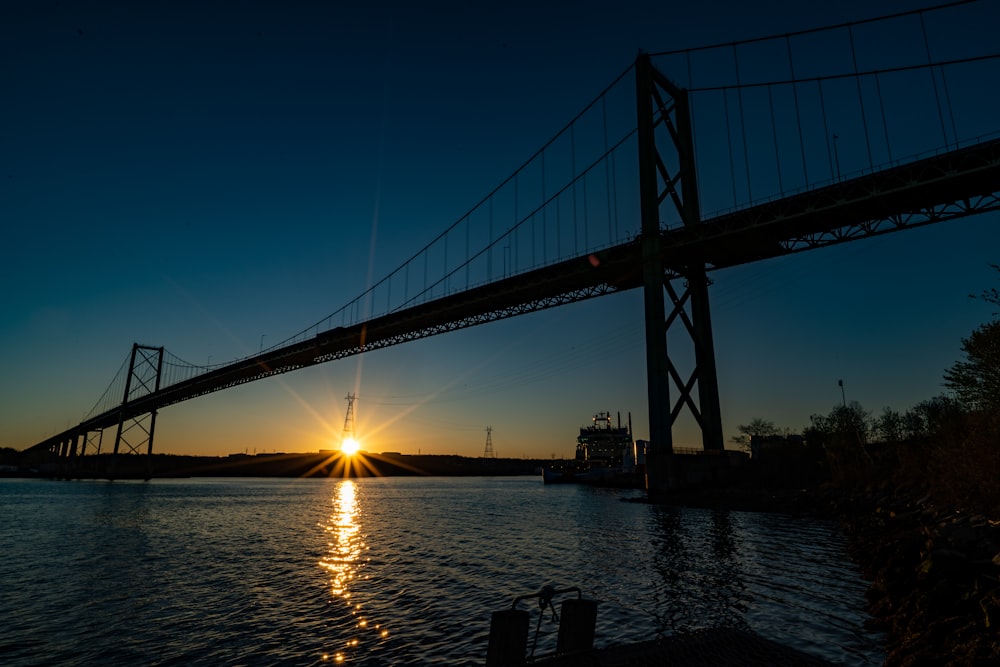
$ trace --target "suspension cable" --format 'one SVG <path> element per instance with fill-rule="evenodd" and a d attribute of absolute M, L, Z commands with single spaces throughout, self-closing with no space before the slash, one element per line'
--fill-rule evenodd
<path fill-rule="evenodd" d="M 723 90 L 723 101 L 725 114 L 727 139 L 733 201 L 733 206 L 737 206 L 737 189 L 735 175 L 735 163 L 733 150 L 732 127 L 730 116 L 728 98 L 728 90 Z"/>
<path fill-rule="evenodd" d="M 855 45 L 854 43 L 853 26 L 849 26 L 848 30 L 854 73 L 858 96 L 859 105 L 865 137 L 867 154 L 870 168 L 874 168 L 874 163 L 872 153 L 868 126 L 865 109 L 863 92 L 861 86 L 861 79 L 858 75 L 858 70 Z"/>
<path fill-rule="evenodd" d="M 803 171 L 804 178 L 804 182 L 809 183 L 808 172 L 800 112 L 799 98 L 797 92 L 797 84 L 792 84 L 793 97 L 796 117 L 796 122 L 799 140 Z M 787 53 L 791 78 L 795 80 L 794 63 L 790 36 L 786 36 L 786 41 Z"/>
<path fill-rule="evenodd" d="M 767 87 L 768 99 L 771 121 L 771 125 L 776 165 L 776 173 L 778 180 L 779 192 L 784 192 L 781 168 L 781 164 L 775 115 L 773 102 L 772 87 Z"/>
<path fill-rule="evenodd" d="M 740 115 L 741 131 L 743 142 L 743 146 L 745 169 L 749 201 L 753 201 L 749 163 L 749 153 L 747 143 L 746 130 L 742 92 L 742 88 L 740 84 L 739 64 L 736 44 L 733 47 L 733 54 L 737 86 L 738 103 Z"/>
<path fill-rule="evenodd" d="M 948 142 L 938 89 L 935 75 L 932 66 L 929 71 L 934 92 L 940 124 L 945 145 L 948 145 Z M 920 18 L 920 22 L 927 59 L 929 65 L 932 59 L 929 44 L 929 40 L 923 15 L 921 13 Z"/>
<path fill-rule="evenodd" d="M 823 79 L 817 81 L 824 131 L 824 135 L 826 142 L 828 160 L 831 180 L 834 180 L 834 169 L 833 158 L 831 150 L 830 140 L 831 134 L 829 130 L 824 96 L 823 91 Z"/>
<path fill-rule="evenodd" d="M 992 53 L 975 56 L 937 61 L 929 63 L 882 68 L 859 71 L 855 73 L 844 73 L 823 75 L 790 79 L 780 79 L 724 85 L 706 86 L 689 89 L 689 93 L 709 92 L 722 90 L 745 89 L 783 85 L 790 85 L 823 81 L 858 78 L 862 77 L 950 66 L 990 60 L 1000 59 L 1000 53 Z"/>
<path fill-rule="evenodd" d="M 888 20 L 918 14 L 922 15 L 926 13 L 955 7 L 975 2 L 978 0 L 956 0 L 956 1 L 933 6 L 915 9 L 871 18 L 790 32 L 735 41 L 716 43 L 708 45 L 650 53 L 651 57 L 669 56 L 684 53 L 712 50 L 779 39 L 785 37 L 791 37 L 829 31 Z"/>
<path fill-rule="evenodd" d="M 876 89 L 878 97 L 884 136 L 887 150 L 888 158 L 890 163 L 893 161 L 891 145 L 885 111 L 883 97 L 881 91 L 880 80 L 878 75 L 875 75 L 875 79 Z"/>

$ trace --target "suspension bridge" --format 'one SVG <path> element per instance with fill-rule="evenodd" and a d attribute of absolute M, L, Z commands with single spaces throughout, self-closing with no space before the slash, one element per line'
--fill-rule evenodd
<path fill-rule="evenodd" d="M 650 446 L 647 462 L 650 493 L 676 485 L 671 428 L 684 413 L 700 427 L 704 450 L 724 451 L 709 301 L 711 271 L 1000 209 L 1000 132 L 994 106 L 983 98 L 1000 73 L 1000 53 L 980 50 L 943 28 L 954 13 L 973 21 L 977 2 L 957 3 L 764 38 L 658 53 L 643 53 L 557 134 L 510 176 L 404 263 L 334 313 L 257 354 L 214 366 L 190 364 L 161 348 L 136 344 L 103 395 L 82 422 L 29 448 L 32 453 L 72 469 L 81 458 L 104 451 L 151 455 L 159 409 L 249 382 L 431 336 L 622 291 L 643 289 Z M 684 369 L 667 350 L 667 331 L 679 331 L 688 344 L 694 366 Z M 106 429 L 114 429 L 114 445 L 103 442 Z"/>

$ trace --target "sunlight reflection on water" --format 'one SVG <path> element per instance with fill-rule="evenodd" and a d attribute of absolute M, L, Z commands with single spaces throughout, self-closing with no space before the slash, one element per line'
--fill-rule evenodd
<path fill-rule="evenodd" d="M 373 478 L 289 480 L 234 479 L 158 480 L 150 484 L 0 480 L 4 557 L 0 562 L 0 609 L 16 610 L 0 628 L 0 662 L 6 666 L 122 664 L 200 665 L 483 665 L 491 612 L 508 607 L 515 596 L 536 592 L 544 585 L 577 586 L 599 601 L 596 645 L 603 646 L 721 624 L 741 627 L 843 665 L 878 665 L 883 657 L 878 636 L 864 629 L 864 582 L 847 559 L 842 535 L 828 523 L 770 515 L 676 509 L 620 501 L 639 494 L 571 486 L 545 487 L 538 478 Z M 554 645 L 556 625 L 546 622 L 541 627 L 539 654 Z"/>
<path fill-rule="evenodd" d="M 334 509 L 324 527 L 328 540 L 327 544 L 329 551 L 320 561 L 320 565 L 330 573 L 330 585 L 333 596 L 344 600 L 350 612 L 356 619 L 357 636 L 349 638 L 345 641 L 343 649 L 333 654 L 323 654 L 322 659 L 337 662 L 347 662 L 351 655 L 371 648 L 369 640 L 363 643 L 361 639 L 362 633 L 374 633 L 376 642 L 388 636 L 388 631 L 381 623 L 373 623 L 364 615 L 361 603 L 352 602 L 350 586 L 365 566 L 367 560 L 362 556 L 367 549 L 361 529 L 360 518 L 361 514 L 358 502 L 356 482 L 350 480 L 343 480 L 335 484 L 332 502 Z"/>

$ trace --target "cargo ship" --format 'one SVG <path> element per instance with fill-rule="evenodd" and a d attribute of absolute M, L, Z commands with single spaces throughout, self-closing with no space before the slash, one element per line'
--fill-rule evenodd
<path fill-rule="evenodd" d="M 599 412 L 591 419 L 591 424 L 580 428 L 577 439 L 575 460 L 562 465 L 542 467 L 543 483 L 616 483 L 636 475 L 636 453 L 630 427 L 622 426 L 619 413 L 617 426 L 613 424 L 610 412 Z"/>

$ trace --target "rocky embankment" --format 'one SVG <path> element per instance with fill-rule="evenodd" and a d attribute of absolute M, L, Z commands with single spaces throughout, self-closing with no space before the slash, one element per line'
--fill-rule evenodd
<path fill-rule="evenodd" d="M 882 481 L 851 489 L 825 482 L 799 488 L 779 481 L 778 475 L 751 473 L 719 486 L 686 489 L 662 500 L 670 504 L 733 510 L 773 512 L 826 517 L 841 521 L 848 536 L 850 554 L 871 584 L 867 594 L 870 627 L 886 633 L 886 667 L 1000 666 L 1000 517 L 962 510 L 951 504 L 936 501 L 919 486 L 910 482 L 893 482 L 888 474 Z"/>
<path fill-rule="evenodd" d="M 872 626 L 886 633 L 886 667 L 999 665 L 1000 661 L 1000 520 L 938 504 L 915 488 L 897 488 L 888 481 L 832 500 L 832 508 L 848 532 L 851 554 L 871 584 L 867 594 Z"/>

